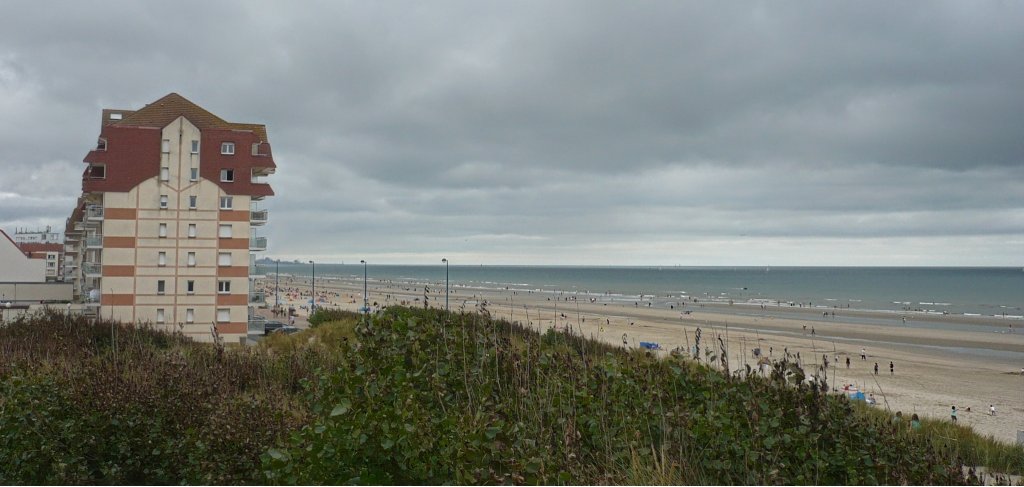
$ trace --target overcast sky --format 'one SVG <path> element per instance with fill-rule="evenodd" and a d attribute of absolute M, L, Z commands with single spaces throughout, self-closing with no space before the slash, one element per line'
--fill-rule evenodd
<path fill-rule="evenodd" d="M 732 265 L 1024 265 L 1024 2 L 609 2 L 585 1 L 347 2 L 74 2 L 5 1 L 0 30 L 0 229 L 52 225 L 62 228 L 80 190 L 81 160 L 97 140 L 101 108 L 139 108 L 174 91 L 232 122 L 266 123 L 279 170 L 269 179 L 278 196 L 266 200 L 270 257 L 353 262 L 436 264 L 445 256 L 455 264 Z"/>

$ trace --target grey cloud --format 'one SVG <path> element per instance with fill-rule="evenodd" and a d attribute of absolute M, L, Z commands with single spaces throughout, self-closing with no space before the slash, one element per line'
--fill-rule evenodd
<path fill-rule="evenodd" d="M 101 107 L 136 108 L 174 90 L 229 120 L 267 123 L 279 170 L 271 181 L 279 196 L 269 199 L 271 253 L 341 256 L 354 252 L 414 260 L 433 250 L 532 262 L 558 257 L 600 263 L 621 258 L 622 248 L 637 248 L 636 258 L 653 259 L 682 244 L 697 248 L 691 258 L 743 251 L 755 240 L 765 247 L 797 241 L 818 252 L 854 247 L 840 242 L 907 242 L 941 260 L 940 244 L 977 237 L 999 262 L 1008 262 L 1021 235 L 1024 168 L 1024 116 L 1023 5 L 997 2 L 916 4 L 779 2 L 739 5 L 703 3 L 519 2 L 370 3 L 314 2 L 295 7 L 269 2 L 185 2 L 172 5 L 114 1 L 97 4 L 14 2 L 0 21 L 0 191 L 18 195 L 0 210 L 0 227 L 27 220 L 62 223 L 77 193 L 82 157 L 95 140 Z M 31 192 L 56 196 L 49 202 L 32 201 Z M 45 167 L 54 177 L 29 178 Z"/>

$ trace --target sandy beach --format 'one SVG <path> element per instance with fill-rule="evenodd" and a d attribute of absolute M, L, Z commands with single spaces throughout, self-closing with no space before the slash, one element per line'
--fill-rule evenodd
<path fill-rule="evenodd" d="M 762 309 L 756 306 L 686 303 L 661 307 L 642 302 L 622 302 L 601 297 L 460 287 L 451 287 L 449 298 L 451 310 L 477 310 L 483 302 L 493 316 L 518 321 L 543 331 L 550 327 L 569 328 L 608 343 L 638 347 L 640 342 L 656 342 L 666 353 L 673 349 L 690 350 L 698 327 L 702 332 L 702 349 L 720 336 L 727 346 L 730 370 L 757 365 L 751 350 L 757 348 L 772 359 L 779 359 L 787 352 L 798 357 L 810 375 L 828 359 L 828 384 L 841 390 L 848 383 L 875 397 L 880 408 L 949 421 L 953 404 L 959 411 L 959 422 L 1007 443 L 1016 441 L 1017 431 L 1024 429 L 1024 323 L 996 318 L 934 315 L 911 317 L 926 326 L 906 326 L 902 314 L 837 310 L 834 317 L 818 309 Z M 430 307 L 445 307 L 444 282 L 425 286 L 371 279 L 369 283 L 369 305 L 374 309 L 389 305 L 423 306 L 425 296 Z M 363 282 L 317 278 L 318 305 L 356 311 L 363 306 Z M 310 279 L 280 276 L 278 301 L 283 305 L 296 307 L 301 317 L 307 315 L 310 296 Z M 261 283 L 271 306 L 275 303 L 273 276 Z M 996 407 L 996 415 L 989 414 L 990 404 Z"/>

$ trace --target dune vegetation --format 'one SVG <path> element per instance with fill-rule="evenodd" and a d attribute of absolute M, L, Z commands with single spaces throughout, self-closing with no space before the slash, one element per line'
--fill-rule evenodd
<path fill-rule="evenodd" d="M 314 317 L 315 327 L 296 335 L 267 337 L 259 346 L 245 348 L 193 343 L 183 337 L 147 329 L 48 312 L 0 325 L 0 484 L 198 484 L 501 484 L 963 484 L 977 480 L 965 476 L 964 461 L 1011 474 L 1024 470 L 1024 450 L 974 439 L 968 429 L 954 427 L 960 436 L 929 422 L 918 432 L 881 414 L 793 380 L 792 363 L 778 362 L 769 377 L 738 378 L 681 357 L 659 358 L 645 352 L 624 350 L 568 333 L 539 332 L 489 317 L 485 308 L 469 314 L 393 307 L 371 318 L 337 311 Z"/>

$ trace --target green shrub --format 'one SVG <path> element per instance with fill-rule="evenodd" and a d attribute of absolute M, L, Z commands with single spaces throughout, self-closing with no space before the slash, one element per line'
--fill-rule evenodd
<path fill-rule="evenodd" d="M 310 326 L 314 328 L 325 322 L 340 321 L 354 321 L 360 319 L 363 315 L 357 313 L 334 308 L 329 308 L 319 307 L 309 316 L 308 321 Z"/>
<path fill-rule="evenodd" d="M 842 484 L 965 483 L 959 463 L 941 455 L 928 442 L 896 432 L 887 421 L 858 413 L 845 398 L 823 395 L 814 388 L 786 385 L 783 380 L 752 378 L 744 381 L 680 359 L 661 360 L 644 353 L 630 353 L 576 336 L 550 332 L 542 336 L 506 322 L 434 311 L 391 308 L 367 326 L 357 326 L 358 346 L 340 348 L 343 367 L 323 372 L 308 389 L 306 400 L 315 419 L 280 448 L 269 450 L 262 460 L 268 481 L 276 483 L 545 483 L 625 483 L 639 479 L 668 479 L 690 483 L 749 484 Z"/>

